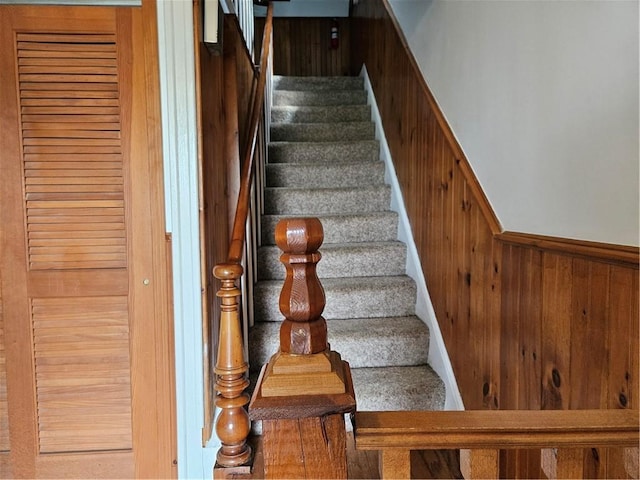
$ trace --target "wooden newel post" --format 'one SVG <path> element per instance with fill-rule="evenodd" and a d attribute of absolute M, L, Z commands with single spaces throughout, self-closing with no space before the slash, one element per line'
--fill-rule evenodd
<path fill-rule="evenodd" d="M 283 253 L 280 258 L 286 269 L 286 276 L 279 301 L 279 308 L 285 318 L 280 329 L 280 351 L 284 353 L 299 354 L 315 354 L 323 352 L 328 349 L 326 321 L 321 315 L 325 305 L 324 291 L 316 273 L 316 265 L 322 256 L 318 250 L 323 241 L 323 226 L 317 218 L 307 218 L 305 219 L 290 219 L 279 223 L 276 227 L 275 234 L 276 243 Z"/>
<path fill-rule="evenodd" d="M 238 302 L 241 293 L 236 284 L 243 271 L 242 266 L 235 264 L 221 264 L 214 268 L 214 276 L 220 280 L 222 284 L 217 296 L 221 298 L 221 310 L 218 351 L 215 368 L 216 379 L 215 388 L 218 393 L 215 405 L 221 409 L 215 424 L 216 433 L 222 444 L 217 454 L 216 469 L 223 468 L 228 472 L 231 468 L 234 473 L 250 473 L 251 448 L 247 444 L 246 440 L 250 430 L 250 421 L 245 407 L 249 401 L 249 396 L 245 391 L 249 384 L 247 377 L 248 366 L 244 357 L 243 338 L 241 329 Z"/>
<path fill-rule="evenodd" d="M 341 360 L 340 355 L 329 348 L 326 321 L 321 315 L 325 305 L 324 291 L 316 273 L 316 265 L 322 257 L 318 250 L 323 240 L 322 226 L 318 218 L 288 218 L 280 221 L 276 228 L 276 242 L 283 252 L 281 260 L 286 269 L 286 276 L 279 302 L 280 310 L 284 316 L 280 332 L 280 349 L 263 368 L 249 408 L 250 418 L 262 421 L 265 478 L 346 478 L 347 473 L 344 413 L 355 411 L 355 398 L 348 363 Z"/>

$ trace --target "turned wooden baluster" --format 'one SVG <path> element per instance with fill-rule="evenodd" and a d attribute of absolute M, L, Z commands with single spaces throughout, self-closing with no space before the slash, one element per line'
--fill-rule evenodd
<path fill-rule="evenodd" d="M 316 272 L 316 266 L 322 255 L 317 250 L 322 244 L 324 236 L 322 224 L 317 218 L 293 218 L 280 221 L 276 226 L 275 235 L 276 244 L 284 252 L 280 258 L 286 269 L 286 276 L 279 300 L 279 308 L 285 319 L 280 328 L 280 352 L 291 354 L 314 354 L 323 352 L 328 349 L 326 320 L 321 316 L 325 306 L 324 291 Z"/>
<path fill-rule="evenodd" d="M 222 285 L 216 296 L 221 297 L 221 313 L 219 335 L 219 344 L 215 369 L 216 379 L 215 388 L 218 393 L 216 404 L 221 410 L 215 425 L 215 431 L 222 444 L 217 454 L 217 464 L 224 468 L 241 467 L 249 462 L 251 455 L 251 448 L 245 443 L 250 430 L 250 423 L 248 414 L 244 407 L 249 403 L 249 397 L 245 390 L 249 384 L 247 377 L 248 366 L 244 356 L 243 339 L 240 325 L 239 304 L 240 291 L 235 282 L 242 276 L 243 268 L 238 264 L 220 264 L 215 267 L 213 272 L 215 277 L 221 280 Z M 241 469 L 238 473 L 249 473 Z"/>

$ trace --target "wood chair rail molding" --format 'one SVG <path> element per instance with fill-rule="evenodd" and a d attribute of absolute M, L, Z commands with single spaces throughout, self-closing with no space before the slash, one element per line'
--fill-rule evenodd
<path fill-rule="evenodd" d="M 638 269 L 640 260 L 639 248 L 637 247 L 568 239 L 563 238 L 506 231 L 496 235 L 495 238 L 505 243 L 523 246 L 527 246 L 550 252 L 555 252 L 597 260 L 619 264 L 633 268 Z"/>
<path fill-rule="evenodd" d="M 470 449 L 461 453 L 461 466 L 466 478 L 499 478 L 499 451 L 503 449 L 543 449 L 541 468 L 554 473 L 555 478 L 583 478 L 584 448 L 599 447 L 637 449 L 640 437 L 640 422 L 637 410 L 618 409 L 612 410 L 486 411 L 462 411 L 356 412 L 355 430 L 356 448 L 364 450 L 382 450 L 382 478 L 410 478 L 409 451 L 431 449 Z"/>

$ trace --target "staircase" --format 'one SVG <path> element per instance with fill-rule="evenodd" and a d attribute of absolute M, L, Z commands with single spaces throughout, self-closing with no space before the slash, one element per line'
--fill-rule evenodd
<path fill-rule="evenodd" d="M 416 288 L 413 280 L 405 274 L 406 246 L 397 240 L 398 216 L 390 210 L 391 190 L 384 180 L 385 166 L 379 158 L 379 145 L 375 137 L 362 79 L 358 77 L 274 77 L 273 105 L 269 162 L 266 167 L 265 214 L 262 219 L 262 246 L 258 252 L 258 282 L 254 291 L 255 323 L 249 334 L 250 363 L 253 376 L 278 348 L 279 328 L 282 317 L 277 306 L 285 272 L 274 239 L 275 224 L 285 216 L 317 216 L 323 224 L 325 236 L 318 273 L 325 291 L 326 305 L 323 315 L 327 321 L 330 345 L 350 364 L 359 410 L 442 410 L 445 398 L 444 384 L 427 363 L 429 340 L 428 327 L 414 315 Z"/>

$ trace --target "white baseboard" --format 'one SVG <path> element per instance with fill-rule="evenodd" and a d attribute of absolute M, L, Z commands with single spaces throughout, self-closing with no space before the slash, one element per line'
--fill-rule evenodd
<path fill-rule="evenodd" d="M 406 244 L 407 250 L 406 273 L 415 281 L 417 288 L 417 297 L 415 309 L 416 314 L 428 327 L 430 331 L 430 340 L 428 361 L 430 365 L 443 381 L 446 389 L 445 410 L 465 410 L 450 361 L 426 285 L 414 239 L 390 152 L 383 129 L 380 115 L 367 71 L 364 65 L 360 74 L 364 78 L 365 88 L 368 93 L 368 102 L 371 107 L 371 116 L 375 126 L 376 138 L 380 143 L 380 158 L 386 164 L 385 180 L 391 187 L 392 192 L 391 209 L 399 215 L 398 232 L 398 239 Z"/>

